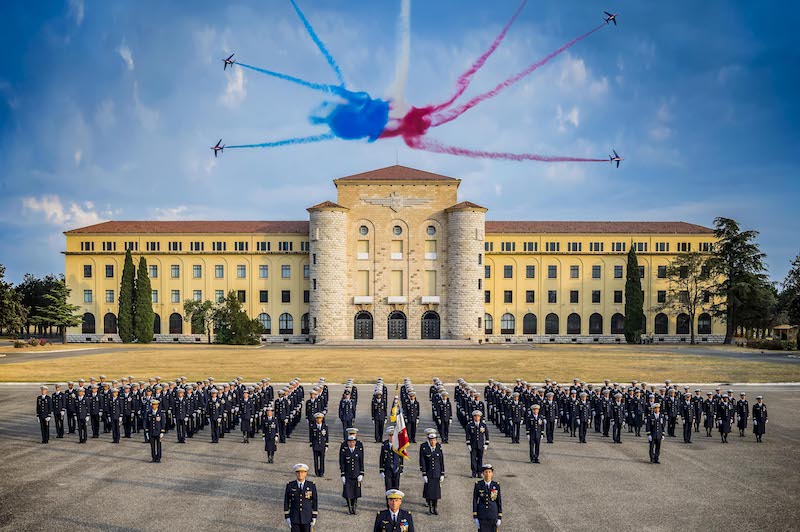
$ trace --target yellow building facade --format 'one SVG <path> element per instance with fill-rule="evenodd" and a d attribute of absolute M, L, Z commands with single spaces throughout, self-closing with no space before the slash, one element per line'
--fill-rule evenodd
<path fill-rule="evenodd" d="M 146 258 L 150 274 L 157 342 L 199 342 L 205 339 L 184 320 L 183 303 L 186 299 L 217 300 L 234 290 L 248 314 L 263 323 L 263 342 L 324 342 L 398 339 L 458 339 L 479 342 L 622 342 L 626 256 L 632 245 L 637 251 L 645 299 L 646 331 L 658 342 L 686 342 L 692 327 L 700 341 L 720 342 L 725 328 L 702 311 L 694 325 L 685 314 L 654 311 L 667 295 L 665 269 L 676 252 L 710 250 L 715 238 L 712 229 L 682 222 L 550 222 L 485 220 L 487 208 L 457 199 L 460 180 L 400 166 L 396 166 L 336 179 L 338 198 L 308 208 L 308 221 L 113 221 L 66 231 L 65 271 L 72 304 L 82 307 L 84 324 L 68 330 L 69 341 L 117 341 L 118 296 L 125 253 L 130 248 L 137 266 L 140 255 Z"/>

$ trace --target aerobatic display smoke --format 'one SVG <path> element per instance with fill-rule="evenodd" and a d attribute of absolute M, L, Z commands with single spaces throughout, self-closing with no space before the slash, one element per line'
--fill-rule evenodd
<path fill-rule="evenodd" d="M 289 0 L 309 35 L 338 79 L 339 85 L 319 83 L 234 61 L 233 65 L 248 69 L 330 95 L 333 100 L 321 102 L 308 118 L 312 125 L 325 125 L 330 129 L 329 133 L 261 143 L 226 146 L 230 148 L 270 148 L 298 144 L 306 144 L 336 139 L 376 141 L 381 138 L 401 137 L 408 147 L 417 150 L 475 158 L 516 161 L 564 162 L 601 162 L 616 161 L 618 166 L 621 159 L 589 158 L 521 153 L 495 152 L 447 145 L 427 137 L 429 130 L 456 120 L 459 116 L 517 83 L 568 49 L 608 24 L 608 21 L 577 37 L 500 83 L 490 90 L 474 96 L 466 102 L 453 107 L 455 103 L 468 89 L 473 79 L 501 44 L 527 3 L 523 0 L 510 19 L 489 46 L 456 81 L 452 95 L 442 103 L 418 107 L 409 105 L 405 100 L 410 62 L 411 37 L 410 28 L 411 0 L 402 0 L 397 26 L 397 54 L 394 79 L 387 91 L 387 100 L 372 97 L 367 92 L 347 90 L 341 69 L 295 1 Z"/>

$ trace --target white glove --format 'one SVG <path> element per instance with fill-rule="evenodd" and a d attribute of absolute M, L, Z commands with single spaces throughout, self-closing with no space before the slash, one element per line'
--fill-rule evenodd
<path fill-rule="evenodd" d="M 279 437 L 277 435 L 275 438 L 275 442 L 277 443 L 279 441 Z"/>
<path fill-rule="evenodd" d="M 310 524 L 313 530 L 313 526 L 314 528 L 316 523 L 316 518 L 312 519 Z"/>
<path fill-rule="evenodd" d="M 488 445 L 484 445 L 483 448 L 484 451 L 488 449 Z"/>
<path fill-rule="evenodd" d="M 449 424 L 452 424 L 452 419 L 450 419 L 449 422 Z"/>
<path fill-rule="evenodd" d="M 346 482 L 346 480 L 345 476 L 342 476 L 341 479 L 343 484 L 347 483 Z"/>
<path fill-rule="evenodd" d="M 49 422 L 51 418 L 52 417 L 48 416 L 45 418 L 45 421 Z"/>
<path fill-rule="evenodd" d="M 443 476 L 445 475 L 441 475 L 439 481 L 441 483 L 443 482 L 445 477 Z"/>
<path fill-rule="evenodd" d="M 767 423 L 768 423 L 768 419 L 764 422 Z"/>
<path fill-rule="evenodd" d="M 471 445 L 467 444 L 467 447 L 470 452 L 471 450 Z"/>
<path fill-rule="evenodd" d="M 754 426 L 757 425 L 757 422 L 754 418 L 753 423 Z"/>
<path fill-rule="evenodd" d="M 580 419 L 575 420 L 577 421 L 577 424 L 579 427 L 580 423 Z"/>
<path fill-rule="evenodd" d="M 90 418 L 90 416 L 86 416 L 85 421 L 86 419 L 87 424 L 89 422 Z"/>
<path fill-rule="evenodd" d="M 648 441 L 651 442 L 652 440 L 652 436 L 648 436 Z"/>
<path fill-rule="evenodd" d="M 662 435 L 661 439 L 663 440 L 665 437 L 663 434 Z"/>
<path fill-rule="evenodd" d="M 385 473 L 383 472 L 381 472 L 380 475 L 382 479 L 385 479 Z"/>
<path fill-rule="evenodd" d="M 159 435 L 159 439 L 163 439 L 163 437 L 164 433 L 160 433 Z"/>
<path fill-rule="evenodd" d="M 292 523 L 291 524 L 291 520 L 290 518 L 286 518 L 286 521 L 287 525 L 291 527 Z"/>
<path fill-rule="evenodd" d="M 529 441 L 531 440 L 531 436 L 529 435 L 527 435 L 527 440 Z"/>
<path fill-rule="evenodd" d="M 422 476 L 424 483 L 427 483 L 428 481 L 428 477 L 425 475 Z"/>
<path fill-rule="evenodd" d="M 501 521 L 499 518 L 496 523 L 496 526 L 500 527 L 499 526 L 501 525 Z"/>
<path fill-rule="evenodd" d="M 363 478 L 363 475 L 358 475 L 357 480 L 358 482 L 362 482 Z"/>
<path fill-rule="evenodd" d="M 188 419 L 190 418 L 187 417 L 183 420 L 188 423 Z"/>
<path fill-rule="evenodd" d="M 480 528 L 480 521 L 476 518 L 474 518 L 475 525 L 479 528 Z"/>

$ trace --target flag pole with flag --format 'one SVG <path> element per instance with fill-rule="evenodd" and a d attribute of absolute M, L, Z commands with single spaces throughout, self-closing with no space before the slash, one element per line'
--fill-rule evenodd
<path fill-rule="evenodd" d="M 393 415 L 396 412 L 395 428 L 392 437 L 392 451 L 407 460 L 410 458 L 406 450 L 410 444 L 402 410 L 402 406 L 398 400 L 396 404 L 393 408 Z M 396 398 L 399 387 L 399 384 L 396 388 Z"/>

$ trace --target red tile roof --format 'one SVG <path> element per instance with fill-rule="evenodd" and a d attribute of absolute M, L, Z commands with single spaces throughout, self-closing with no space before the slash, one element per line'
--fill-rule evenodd
<path fill-rule="evenodd" d="M 463 201 L 448 208 L 444 211 L 449 212 L 458 210 L 479 209 L 486 211 L 488 209 L 472 202 L 467 201 Z"/>
<path fill-rule="evenodd" d="M 579 233 L 602 234 L 714 234 L 714 229 L 684 222 L 643 222 L 597 221 L 486 221 L 484 231 L 488 234 L 508 233 L 555 234 L 574 234 Z"/>
<path fill-rule="evenodd" d="M 399 181 L 442 181 L 459 182 L 459 180 L 451 177 L 424 171 L 399 165 L 396 165 L 388 167 L 343 177 L 336 180 L 333 182 L 342 181 L 376 181 L 380 180 Z"/>
<path fill-rule="evenodd" d="M 238 233 L 242 234 L 261 233 L 290 234 L 309 234 L 309 221 L 304 221 L 110 221 L 68 231 L 64 234 L 104 234 L 143 233 L 147 234 Z"/>
<path fill-rule="evenodd" d="M 329 208 L 349 210 L 349 208 L 342 206 L 331 201 L 325 201 L 313 206 L 306 209 L 308 211 L 312 211 L 312 210 Z"/>

